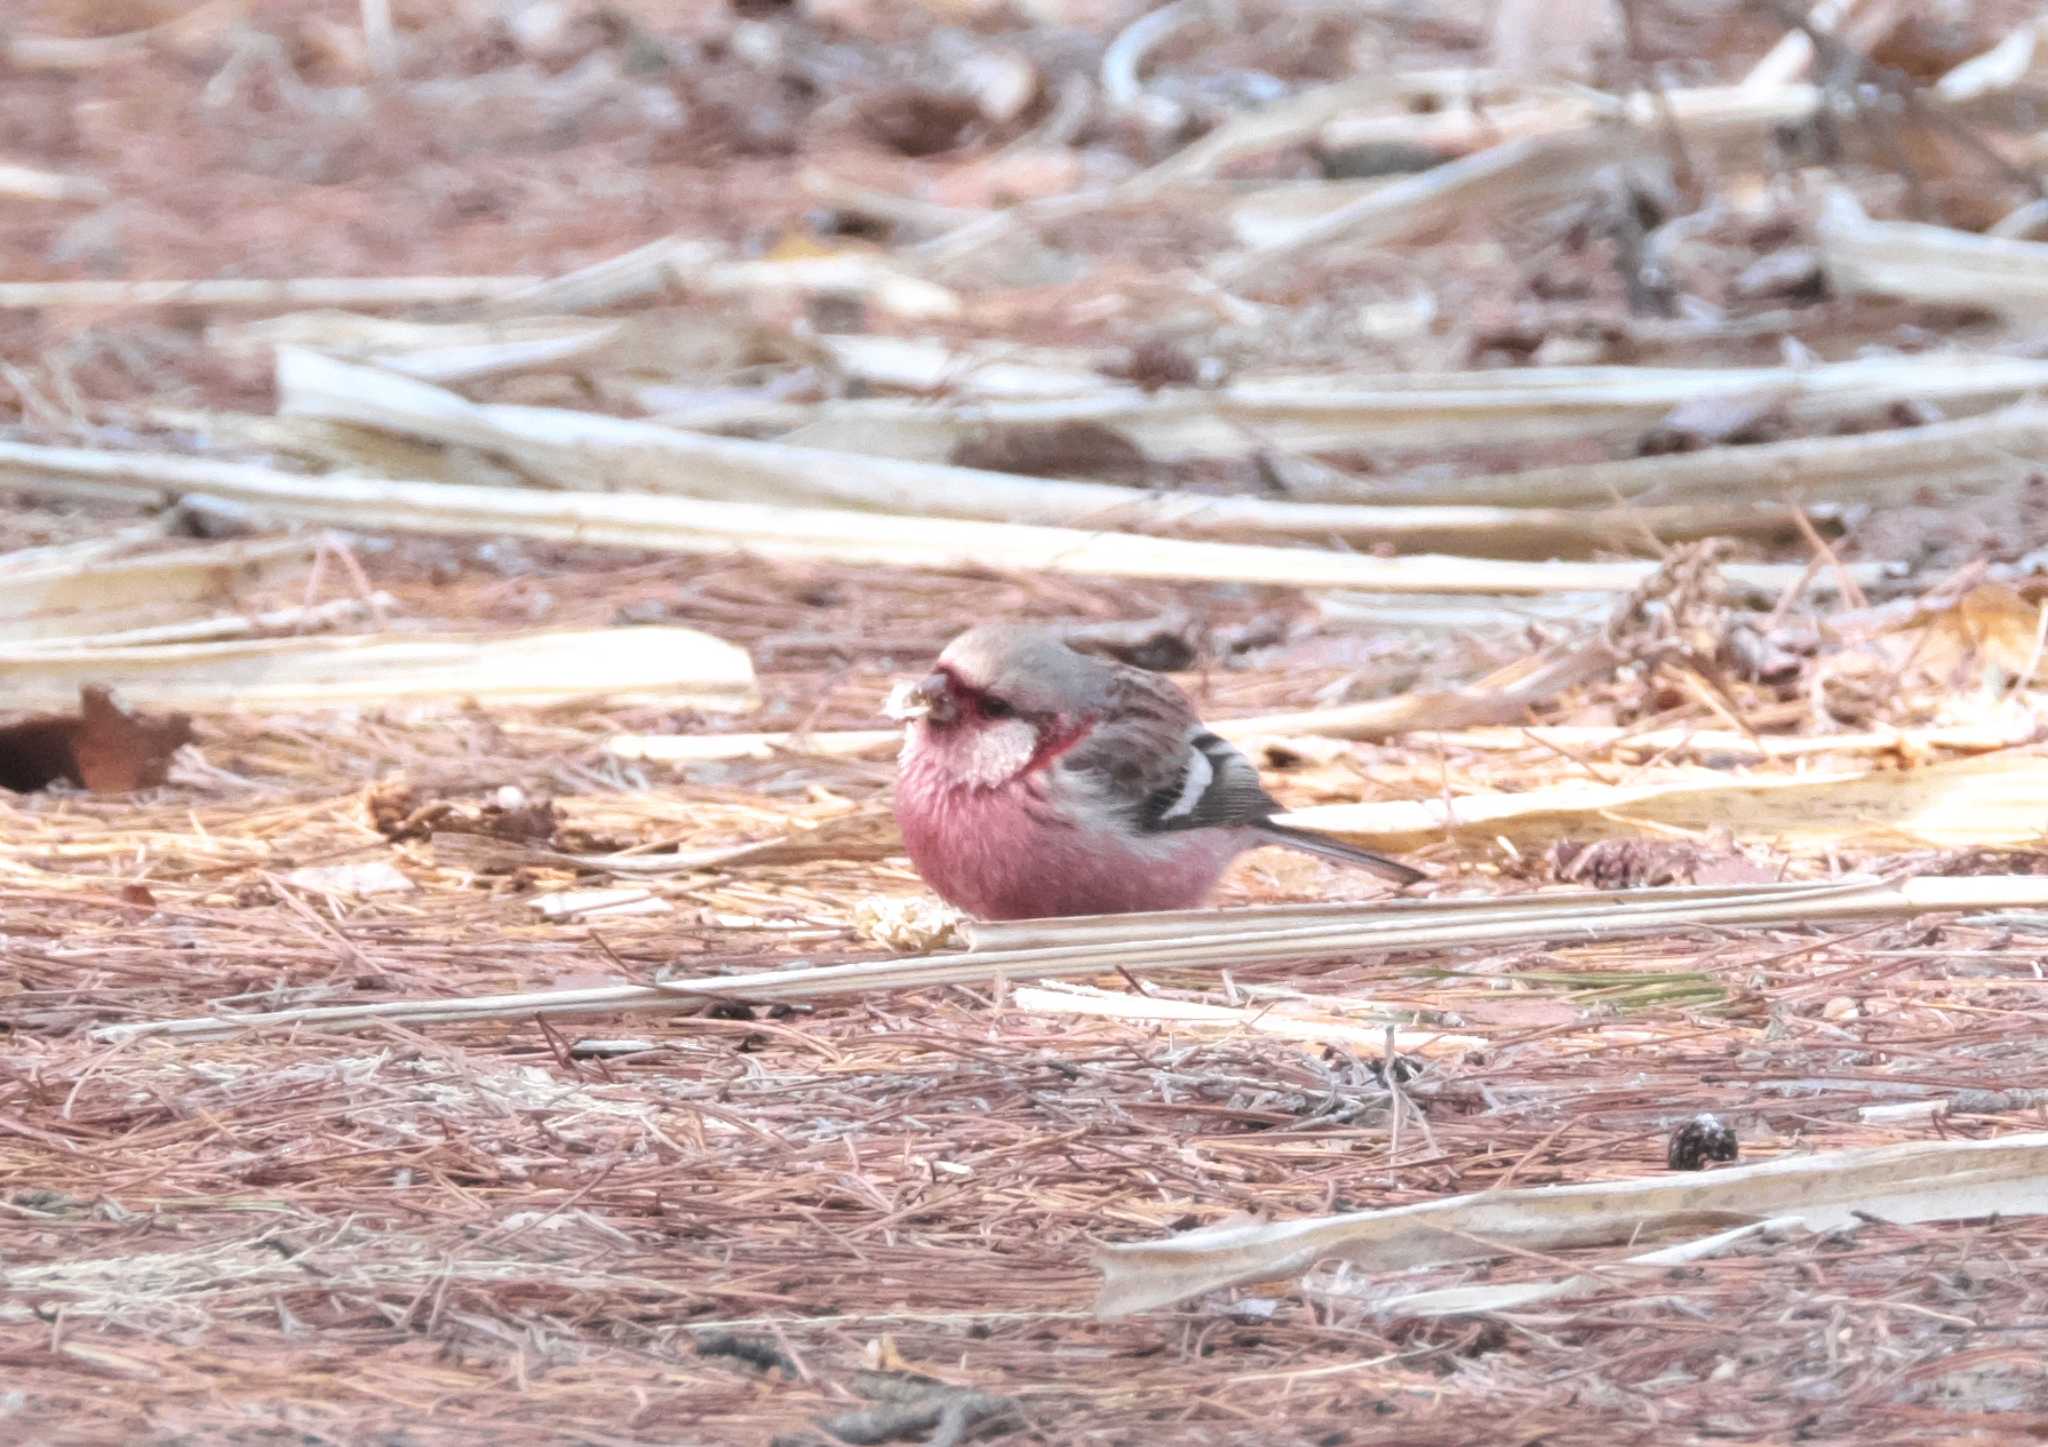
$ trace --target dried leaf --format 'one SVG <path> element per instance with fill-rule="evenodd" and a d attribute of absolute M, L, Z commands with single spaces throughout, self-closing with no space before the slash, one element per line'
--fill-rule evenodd
<path fill-rule="evenodd" d="M 129 714 L 115 703 L 108 688 L 90 683 L 80 687 L 80 712 L 76 718 L 39 716 L 0 728 L 0 787 L 18 792 L 35 792 L 61 780 L 101 793 L 118 793 L 163 784 L 175 750 L 196 738 L 188 717 L 180 713 L 162 718 Z"/>
<path fill-rule="evenodd" d="M 88 679 L 105 681 L 139 699 L 201 711 L 224 712 L 283 707 L 345 707 L 403 702 L 483 700 L 541 705 L 588 697 L 634 698 L 724 712 L 746 712 L 759 705 L 753 671 L 745 650 L 692 629 L 646 627 L 467 636 L 395 635 L 310 636 L 211 643 L 103 648 L 62 654 L 40 649 L 0 650 L 0 681 L 12 695 L 39 699 Z"/>
<path fill-rule="evenodd" d="M 1647 832 L 1726 830 L 1746 842 L 1788 849 L 1857 845 L 1887 849 L 1910 843 L 1946 847 L 1991 846 L 2032 847 L 2048 832 L 2048 757 L 2010 750 L 1915 768 L 1742 778 L 1705 770 L 1683 780 L 1641 785 L 1609 785 L 1575 781 L 1506 795 L 1310 807 L 1281 816 L 1288 824 L 1335 833 L 1370 847 L 1400 851 L 1448 836 L 1481 844 L 1508 837 L 1526 851 L 1565 837 L 1625 838 Z"/>
<path fill-rule="evenodd" d="M 1060 423 L 1000 427 L 962 437 L 953 447 L 946 460 L 954 466 L 1028 476 L 1099 478 L 1140 483 L 1150 475 L 1150 465 L 1143 451 L 1114 428 L 1079 420 Z"/>
<path fill-rule="evenodd" d="M 1372 1274 L 1475 1260 L 1513 1250 L 1542 1251 L 1670 1237 L 1717 1218 L 1752 1228 L 1763 1221 L 1795 1221 L 1816 1232 L 1850 1227 L 1868 1216 L 1904 1223 L 2006 1214 L 2027 1215 L 2048 1211 L 2048 1132 L 1981 1141 L 1944 1141 L 1794 1156 L 1678 1180 L 1667 1175 L 1626 1181 L 1481 1193 L 1385 1210 L 1188 1232 L 1164 1241 L 1106 1246 L 1095 1259 L 1105 1278 L 1097 1310 L 1107 1318 L 1157 1308 L 1233 1285 L 1301 1273 L 1320 1261 L 1340 1258 Z M 1485 1310 L 1588 1288 L 1602 1278 L 1584 1277 L 1535 1287 L 1475 1288 L 1381 1301 L 1382 1310 L 1433 1315 Z"/>
<path fill-rule="evenodd" d="M 276 513 L 363 528 L 461 535 L 480 533 L 690 553 L 732 553 L 905 566 L 1007 568 L 1121 577 L 1178 577 L 1373 591 L 1485 593 L 1631 591 L 1657 569 L 1651 563 L 1538 563 L 1423 554 L 1381 559 L 1327 549 L 1159 537 L 1105 530 L 1106 518 L 1060 527 L 935 517 L 903 497 L 949 477 L 974 479 L 976 494 L 1007 487 L 1026 497 L 1050 483 L 936 468 L 913 483 L 900 477 L 849 485 L 845 459 L 817 452 L 802 467 L 806 485 L 833 473 L 844 490 L 906 511 L 869 512 L 617 493 L 430 484 L 335 476 L 313 479 L 259 466 L 159 455 L 44 447 L 0 439 L 0 473 L 41 494 L 105 496 L 112 481 L 123 495 L 138 498 L 199 490 L 261 506 Z M 1163 510 L 1148 521 L 1162 528 L 1208 525 L 1203 531 L 1239 532 L 1218 518 L 1265 500 L 1156 495 L 1099 484 L 1067 483 L 1064 489 L 1104 488 L 1125 504 Z M 1828 587 L 1834 570 L 1813 579 L 1797 564 L 1728 564 L 1721 572 L 1733 584 L 1774 594 L 1795 584 Z M 1874 583 L 1885 574 L 1881 564 L 1845 563 L 1842 575 Z M 1526 521 L 1495 517 L 1482 520 L 1488 532 L 1526 531 Z M 589 414 L 573 414 L 580 428 L 626 423 Z M 756 478 L 791 472 L 751 462 L 747 469 Z M 1377 515 L 1391 525 L 1393 508 Z"/>
<path fill-rule="evenodd" d="M 2044 628 L 2048 628 L 2048 604 L 2034 604 L 2008 585 L 1983 583 L 1964 595 L 1952 612 L 1943 616 L 1950 626 L 1959 629 L 1969 645 L 2013 678 L 2035 680 L 2042 678 Z"/>
<path fill-rule="evenodd" d="M 2036 319 L 2048 312 L 2048 243 L 1987 235 L 1921 222 L 1872 220 L 1845 190 L 1829 195 L 1816 230 L 1829 289 L 1842 296 L 1876 294 L 1971 308 L 2021 320 Z"/>
<path fill-rule="evenodd" d="M 435 832 L 476 834 L 515 843 L 550 843 L 554 838 L 561 822 L 552 799 L 532 799 L 516 786 L 502 786 L 481 800 L 469 801 L 445 797 L 409 783 L 397 781 L 384 784 L 372 791 L 367 802 L 372 825 L 381 834 L 394 841 L 430 838 Z"/>

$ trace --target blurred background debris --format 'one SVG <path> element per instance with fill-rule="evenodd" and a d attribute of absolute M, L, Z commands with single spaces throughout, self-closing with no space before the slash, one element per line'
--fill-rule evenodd
<path fill-rule="evenodd" d="M 2032 1156 L 1982 1212 L 1944 1174 L 2037 1121 L 2048 1072 L 2039 1026 L 2048 662 L 2048 21 L 2002 0 L 1488 0 L 1341 4 L 1296 0 L 16 0 L 0 26 L 0 1203 L 8 1435 L 51 1442 L 91 1420 L 107 1440 L 611 1440 L 842 1440 L 1610 1442 L 1673 1429 L 1755 1441 L 2025 1433 L 2040 1369 L 2009 1333 L 2048 1318 Z M 887 964 L 898 950 L 1063 944 L 939 919 L 897 850 L 883 697 L 967 623 L 1071 619 L 1096 649 L 1178 677 L 1302 819 L 1414 858 L 1435 881 L 1341 945 L 1283 959 L 1203 916 L 1088 934 L 1085 979 Z M 1486 1192 L 1818 1164 L 1906 1151 L 1812 1230 L 1740 1225 L 1671 1249 L 1542 1234 L 1491 1259 L 1325 1268 L 1111 1323 L 1094 1319 L 1091 1252 L 1247 1218 L 1283 1222 Z M 1264 851 L 1227 878 L 1222 905 L 1344 904 L 1371 891 L 1322 861 Z M 726 976 L 867 962 L 895 984 L 859 994 L 720 995 Z M 138 1026 L 270 1012 L 292 1029 L 156 1039 Z"/>

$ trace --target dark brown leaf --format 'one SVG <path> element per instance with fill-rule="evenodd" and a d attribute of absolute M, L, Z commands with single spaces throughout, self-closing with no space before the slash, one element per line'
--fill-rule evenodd
<path fill-rule="evenodd" d="M 179 713 L 160 718 L 123 712 L 105 687 L 84 685 L 78 717 L 42 715 L 0 728 L 0 788 L 33 793 L 62 780 L 100 793 L 118 793 L 163 784 L 174 751 L 196 738 L 188 716 Z"/>
<path fill-rule="evenodd" d="M 1139 447 L 1117 431 L 1096 422 L 1072 421 L 1063 423 L 1004 427 L 960 440 L 948 459 L 956 465 L 1022 475 L 1057 478 L 1085 477 L 1142 483 L 1149 470 L 1146 456 Z"/>
<path fill-rule="evenodd" d="M 982 120 L 976 104 L 965 97 L 911 87 L 907 87 L 873 96 L 860 109 L 860 119 L 866 130 L 877 140 L 908 157 L 934 156 L 961 146 Z"/>

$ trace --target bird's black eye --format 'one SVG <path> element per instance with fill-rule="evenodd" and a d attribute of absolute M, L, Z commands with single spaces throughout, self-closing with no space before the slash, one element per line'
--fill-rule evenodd
<path fill-rule="evenodd" d="M 987 717 L 993 719 L 1002 719 L 1014 716 L 1016 712 L 1015 708 L 1005 700 L 985 694 L 980 701 L 981 712 Z"/>

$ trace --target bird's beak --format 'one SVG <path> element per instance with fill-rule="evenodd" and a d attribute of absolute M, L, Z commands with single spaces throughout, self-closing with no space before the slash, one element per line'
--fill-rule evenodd
<path fill-rule="evenodd" d="M 956 711 L 948 677 L 936 672 L 915 683 L 907 681 L 899 682 L 892 691 L 883 711 L 887 717 L 902 722 L 921 719 L 934 723 L 943 724 L 952 721 Z"/>

